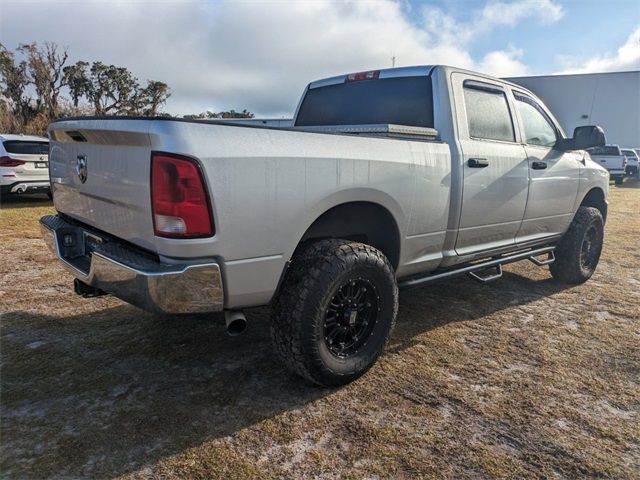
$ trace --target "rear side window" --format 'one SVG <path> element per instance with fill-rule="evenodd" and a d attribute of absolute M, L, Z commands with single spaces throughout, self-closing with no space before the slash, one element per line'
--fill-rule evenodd
<path fill-rule="evenodd" d="M 526 143 L 532 145 L 537 145 L 550 147 L 554 146 L 557 140 L 557 133 L 555 128 L 545 112 L 533 99 L 525 95 L 514 93 L 516 101 L 516 107 L 519 113 L 523 123 L 522 128 L 525 138 Z"/>
<path fill-rule="evenodd" d="M 43 155 L 48 155 L 48 142 L 19 141 L 9 141 L 3 141 L 3 145 L 7 153 L 20 154 Z"/>
<path fill-rule="evenodd" d="M 504 91 L 468 82 L 464 84 L 464 96 L 469 132 L 470 136 L 474 138 L 515 142 L 513 123 Z"/>
<path fill-rule="evenodd" d="M 613 146 L 604 146 L 602 147 L 594 147 L 587 150 L 591 155 L 608 156 L 621 156 L 621 153 L 619 147 Z"/>
<path fill-rule="evenodd" d="M 394 124 L 434 128 L 432 88 L 431 78 L 427 76 L 413 76 L 355 81 L 309 89 L 304 97 L 297 116 L 295 126 L 302 126 L 381 124 Z"/>

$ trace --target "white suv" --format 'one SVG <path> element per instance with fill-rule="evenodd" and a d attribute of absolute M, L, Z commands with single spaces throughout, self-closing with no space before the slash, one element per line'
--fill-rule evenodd
<path fill-rule="evenodd" d="M 50 193 L 50 185 L 48 165 L 48 156 L 49 140 L 45 137 L 25 135 L 5 134 L 0 134 L 0 192 L 3 196 L 9 194 L 34 193 Z"/>

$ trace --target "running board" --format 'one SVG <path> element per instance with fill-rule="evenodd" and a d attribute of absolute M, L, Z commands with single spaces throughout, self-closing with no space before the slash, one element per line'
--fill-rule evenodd
<path fill-rule="evenodd" d="M 499 256 L 492 259 L 480 262 L 443 272 L 432 272 L 424 276 L 418 277 L 413 277 L 399 282 L 399 288 L 406 288 L 413 287 L 463 274 L 468 274 L 473 278 L 483 283 L 498 279 L 502 276 L 502 265 L 523 260 L 528 260 L 538 266 L 542 266 L 547 265 L 555 261 L 554 251 L 556 246 L 548 246 L 508 255 Z M 487 275 L 480 275 L 480 272 L 487 270 L 495 267 L 495 272 Z M 543 260 L 536 258 L 545 254 L 549 256 Z"/>

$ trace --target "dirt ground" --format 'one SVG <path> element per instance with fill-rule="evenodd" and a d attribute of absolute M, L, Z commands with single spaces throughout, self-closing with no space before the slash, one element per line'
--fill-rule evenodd
<path fill-rule="evenodd" d="M 244 336 L 229 338 L 219 317 L 191 316 L 177 318 L 152 316 L 111 297 L 84 300 L 73 294 L 70 276 L 54 262 L 39 236 L 37 218 L 53 209 L 44 197 L 5 202 L 0 212 L 1 410 L 1 471 L 2 478 L 86 477 L 165 478 L 532 478 L 640 478 L 640 185 L 629 182 L 620 188 L 612 187 L 603 258 L 594 277 L 583 286 L 567 288 L 553 281 L 547 270 L 525 263 L 509 265 L 503 278 L 486 286 L 464 278 L 401 293 L 401 307 L 397 327 L 384 357 L 369 373 L 349 386 L 334 390 L 316 388 L 285 372 L 274 360 L 269 339 L 267 307 L 247 312 L 249 327 Z"/>

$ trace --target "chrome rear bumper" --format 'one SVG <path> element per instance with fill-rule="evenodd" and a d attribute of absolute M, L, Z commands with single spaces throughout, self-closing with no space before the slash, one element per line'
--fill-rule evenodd
<path fill-rule="evenodd" d="M 213 312 L 223 310 L 223 291 L 220 267 L 214 262 L 199 264 L 169 264 L 161 263 L 152 256 L 135 250 L 116 240 L 104 239 L 82 227 L 68 222 L 57 216 L 50 215 L 41 218 L 40 223 L 45 243 L 58 258 L 66 269 L 76 278 L 90 286 L 100 289 L 147 311 L 172 314 Z"/>

